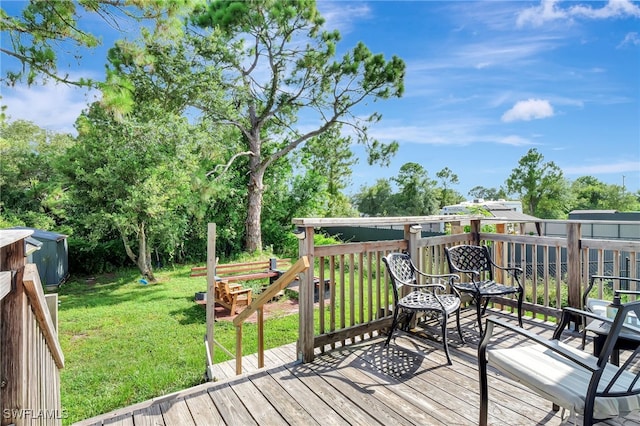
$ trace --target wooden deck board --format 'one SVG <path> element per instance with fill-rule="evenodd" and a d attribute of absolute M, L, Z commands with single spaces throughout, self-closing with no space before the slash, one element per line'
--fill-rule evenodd
<path fill-rule="evenodd" d="M 269 350 L 265 355 L 265 367 L 257 371 L 257 355 L 252 355 L 252 360 L 243 359 L 245 373 L 235 377 L 235 360 L 216 367 L 218 381 L 204 384 L 77 423 L 78 426 L 97 425 L 171 426 L 176 425 L 347 425 L 351 424 L 438 425 L 476 425 L 479 414 L 477 347 L 480 339 L 475 322 L 475 312 L 465 310 L 462 317 L 465 343 L 460 340 L 454 325 L 448 336 L 453 365 L 448 366 L 441 341 L 437 337 L 435 342 L 423 337 L 433 332 L 429 328 L 423 333 L 399 333 L 388 347 L 384 347 L 384 336 L 346 345 L 318 355 L 314 363 L 302 364 L 296 362 L 296 343 Z M 550 403 L 496 372 L 489 375 L 489 424 L 494 425 L 562 424 L 560 412 L 553 412 Z M 547 337 L 551 336 L 554 325 L 536 320 L 526 320 L 524 327 Z M 496 330 L 499 344 L 506 347 L 518 344 L 519 339 L 501 330 Z M 609 425 L 625 425 L 640 424 L 640 416 L 636 415 L 624 422 L 608 421 Z M 576 344 L 577 335 L 564 339 Z M 504 316 L 510 321 L 517 322 L 515 316 Z"/>

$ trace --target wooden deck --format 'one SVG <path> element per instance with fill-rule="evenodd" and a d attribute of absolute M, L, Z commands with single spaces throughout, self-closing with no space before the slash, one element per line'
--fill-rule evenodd
<path fill-rule="evenodd" d="M 399 333 L 394 342 L 384 349 L 384 336 L 349 344 L 318 356 L 312 364 L 294 363 L 295 344 L 265 352 L 265 368 L 257 370 L 256 356 L 245 357 L 243 364 L 254 371 L 235 376 L 233 362 L 217 366 L 216 374 L 220 381 L 201 385 L 80 422 L 75 425 L 357 425 L 476 425 L 479 417 L 478 377 L 476 348 L 479 340 L 472 310 L 466 310 L 464 314 L 463 331 L 466 343 L 462 344 L 452 322 L 448 331 L 453 365 L 448 366 L 440 343 L 413 334 Z M 562 425 L 560 413 L 552 411 L 550 403 L 504 377 L 493 372 L 489 380 L 490 406 L 490 423 L 496 425 Z M 524 327 L 551 337 L 553 324 L 528 319 Z M 624 420 L 610 421 L 606 424 L 640 425 L 640 415 Z M 501 345 L 512 345 L 517 341 L 505 334 L 499 334 Z M 506 315 L 514 323 L 516 318 Z"/>

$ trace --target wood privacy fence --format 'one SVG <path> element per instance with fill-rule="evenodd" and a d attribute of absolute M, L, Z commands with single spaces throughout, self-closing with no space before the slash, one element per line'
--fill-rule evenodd
<path fill-rule="evenodd" d="M 33 232 L 26 230 L 0 230 L 0 425 L 60 425 L 64 415 L 61 407 L 60 394 L 60 369 L 64 367 L 64 358 L 57 336 L 57 295 L 44 296 L 36 265 L 26 263 L 26 250 L 25 239 Z"/>
<path fill-rule="evenodd" d="M 525 308 L 531 315 L 545 318 L 558 317 L 562 306 L 581 307 L 581 295 L 592 274 L 640 277 L 639 265 L 640 241 L 591 239 L 581 238 L 581 221 L 566 221 L 566 237 L 548 237 L 524 234 L 522 225 L 520 234 L 507 234 L 507 224 L 494 222 L 497 232 L 481 232 L 483 224 L 492 223 L 491 219 L 476 217 L 469 219 L 468 232 L 462 232 L 463 227 L 453 226 L 455 234 L 422 238 L 419 224 L 431 221 L 449 222 L 460 221 L 458 217 L 430 217 L 406 218 L 313 219 L 295 219 L 294 223 L 298 225 L 299 255 L 309 258 L 310 269 L 301 275 L 299 307 L 300 311 L 298 358 L 306 362 L 312 361 L 315 349 L 325 350 L 336 345 L 365 338 L 390 325 L 389 313 L 392 300 L 388 278 L 381 261 L 382 256 L 394 251 L 408 251 L 421 270 L 430 273 L 447 273 L 448 269 L 444 252 L 445 247 L 461 244 L 489 244 L 495 262 L 502 265 L 519 266 L 525 271 L 523 282 L 526 296 Z M 344 225 L 388 225 L 403 226 L 405 238 L 400 240 L 353 243 L 324 246 L 313 246 L 314 228 Z M 497 298 L 492 306 L 513 311 L 516 302 L 509 298 Z"/>

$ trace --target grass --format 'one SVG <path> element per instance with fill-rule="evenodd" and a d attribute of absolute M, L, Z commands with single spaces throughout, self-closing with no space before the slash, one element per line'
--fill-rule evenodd
<path fill-rule="evenodd" d="M 194 293 L 206 290 L 205 278 L 189 278 L 190 267 L 178 267 L 157 271 L 158 283 L 144 285 L 139 282 L 140 276 L 135 270 L 97 277 L 94 281 L 83 278 L 69 281 L 59 289 L 59 338 L 65 357 L 65 367 L 61 372 L 61 395 L 65 425 L 125 406 L 190 387 L 203 382 L 206 362 L 203 340 L 205 331 L 205 309 L 193 302 Z M 297 340 L 298 314 L 266 320 L 265 329 L 265 346 L 269 348 L 283 345 Z M 235 346 L 235 329 L 230 322 L 218 321 L 215 328 L 216 339 L 233 353 Z M 255 353 L 257 349 L 257 333 L 255 324 L 246 323 L 243 328 L 243 350 L 245 354 Z M 217 350 L 214 363 L 228 359 L 222 351 Z"/>

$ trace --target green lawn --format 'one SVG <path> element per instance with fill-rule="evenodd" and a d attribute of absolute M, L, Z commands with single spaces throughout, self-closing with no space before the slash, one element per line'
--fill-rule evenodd
<path fill-rule="evenodd" d="M 65 357 L 65 366 L 61 375 L 61 388 L 62 402 L 67 424 L 138 402 L 193 386 L 203 381 L 206 361 L 203 341 L 205 330 L 205 308 L 193 302 L 195 292 L 206 290 L 205 278 L 189 278 L 190 267 L 156 271 L 157 283 L 145 285 L 140 283 L 138 272 L 133 270 L 97 277 L 95 281 L 84 279 L 72 280 L 59 288 L 59 337 Z M 265 347 L 270 348 L 296 341 L 298 332 L 298 314 L 267 320 L 265 327 Z M 235 346 L 235 329 L 229 321 L 218 321 L 215 328 L 216 339 L 233 353 Z M 247 322 L 243 328 L 243 348 L 246 355 L 257 351 L 256 326 Z M 228 359 L 219 349 L 215 355 L 215 362 Z"/>

